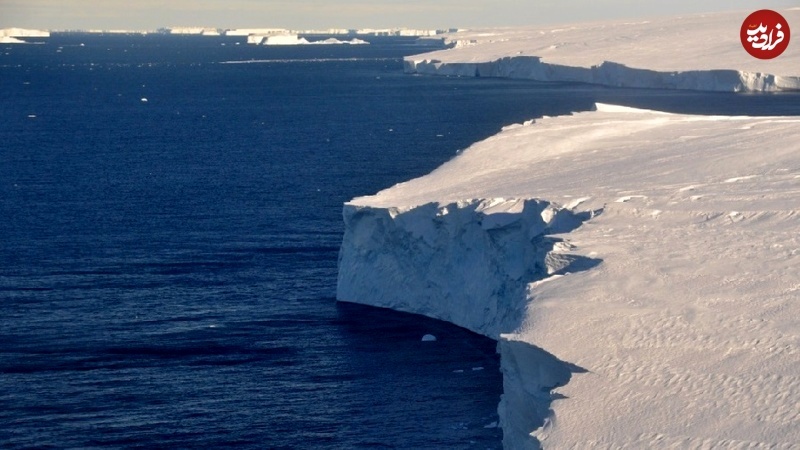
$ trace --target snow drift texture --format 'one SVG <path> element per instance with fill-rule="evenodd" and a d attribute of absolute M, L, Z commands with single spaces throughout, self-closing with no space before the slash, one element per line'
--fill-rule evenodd
<path fill-rule="evenodd" d="M 498 339 L 505 390 L 498 409 L 506 448 L 797 448 L 800 436 L 800 280 L 800 117 L 733 117 L 672 114 L 599 104 L 597 110 L 508 126 L 499 134 L 474 145 L 428 175 L 349 202 L 344 208 L 346 230 L 340 255 L 338 298 L 433 316 Z M 732 52 L 726 47 L 686 50 L 694 59 L 679 60 L 701 75 L 717 65 L 716 55 Z M 523 31 L 493 37 L 507 56 L 533 42 Z M 619 27 L 590 26 L 581 42 L 618 42 Z M 631 53 L 650 55 L 651 69 L 660 71 L 671 59 L 654 57 L 661 49 L 631 46 Z M 692 18 L 693 28 L 714 30 L 727 15 Z M 473 64 L 461 49 L 481 48 L 479 44 L 456 48 L 446 65 Z M 581 66 L 587 59 L 576 50 L 556 62 L 566 67 Z M 654 23 L 650 35 L 666 38 L 671 23 Z M 790 48 L 782 58 L 796 62 L 798 53 Z M 797 79 L 797 64 L 782 77 Z M 788 11 L 790 23 L 799 22 L 796 11 Z M 728 19 L 737 33 L 741 19 Z M 474 54 L 482 58 L 492 55 L 485 49 Z M 568 31 L 580 37 L 581 28 Z"/>
<path fill-rule="evenodd" d="M 797 73 L 800 62 L 800 53 L 794 44 L 777 59 L 765 61 L 750 57 L 742 47 L 739 38 L 739 28 L 747 12 L 656 19 L 649 21 L 606 23 L 517 30 L 476 30 L 449 35 L 450 40 L 457 48 L 406 58 L 405 72 L 431 75 L 497 77 L 551 81 L 579 82 L 620 87 L 682 89 L 731 92 L 793 90 L 800 89 L 800 78 Z M 790 24 L 800 24 L 800 9 L 780 11 Z"/>

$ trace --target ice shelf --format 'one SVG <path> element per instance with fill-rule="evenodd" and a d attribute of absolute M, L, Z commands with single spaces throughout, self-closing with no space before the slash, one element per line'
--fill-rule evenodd
<path fill-rule="evenodd" d="M 579 82 L 622 87 L 683 89 L 713 91 L 771 91 L 800 89 L 800 46 L 791 44 L 780 57 L 770 60 L 755 59 L 746 53 L 740 41 L 740 28 L 749 11 L 682 16 L 635 21 L 606 22 L 520 29 L 480 29 L 450 34 L 446 37 L 455 48 L 405 58 L 405 70 L 410 73 L 453 76 L 501 77 L 545 81 Z M 800 24 L 800 8 L 779 11 L 790 24 Z"/>
<path fill-rule="evenodd" d="M 418 313 L 448 321 L 499 340 L 505 389 L 499 408 L 505 448 L 795 448 L 800 439 L 800 277 L 800 117 L 728 117 L 673 114 L 598 104 L 596 110 L 508 126 L 501 133 L 476 144 L 430 174 L 344 205 L 345 232 L 340 257 L 338 299 Z"/>

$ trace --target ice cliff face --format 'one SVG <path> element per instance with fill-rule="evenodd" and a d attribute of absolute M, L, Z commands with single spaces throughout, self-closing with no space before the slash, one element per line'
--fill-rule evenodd
<path fill-rule="evenodd" d="M 341 254 L 338 299 L 419 313 L 445 320 L 498 339 L 505 390 L 498 409 L 505 448 L 654 448 L 796 448 L 800 438 L 799 409 L 800 301 L 797 268 L 800 263 L 800 143 L 797 117 L 694 116 L 598 104 L 596 110 L 506 127 L 500 134 L 475 144 L 428 175 L 352 201 L 343 208 L 346 228 Z M 562 208 L 549 199 L 570 201 Z"/>
<path fill-rule="evenodd" d="M 644 448 L 795 448 L 800 440 L 798 353 L 800 348 L 797 268 L 800 257 L 797 117 L 691 116 L 597 104 L 597 110 L 506 127 L 500 134 L 474 145 L 427 176 L 396 185 L 373 196 L 356 198 L 343 208 L 346 228 L 340 259 L 338 299 L 423 314 L 449 321 L 498 340 L 505 387 L 498 410 L 506 448 Z M 768 62 L 748 56 L 738 36 L 745 13 L 721 13 L 632 22 L 604 23 L 540 29 L 475 30 L 448 36 L 455 47 L 407 59 L 406 73 L 578 82 L 622 87 L 727 91 L 800 90 L 800 52 L 789 51 Z M 782 12 L 790 23 L 800 22 L 800 8 Z M 572 199 L 570 208 L 536 199 Z"/>
<path fill-rule="evenodd" d="M 532 56 L 503 57 L 487 62 L 444 62 L 434 59 L 406 60 L 404 64 L 406 73 L 432 75 L 468 77 L 491 77 L 532 80 L 550 82 L 576 82 L 616 87 L 638 88 L 675 89 L 709 91 L 736 92 L 750 91 L 765 92 L 800 89 L 800 77 L 778 76 L 766 73 L 719 69 L 715 70 L 661 71 L 635 68 L 609 61 L 589 67 L 573 66 L 543 62 L 540 57 Z"/>
<path fill-rule="evenodd" d="M 759 60 L 747 54 L 740 39 L 740 28 L 747 15 L 744 11 L 660 18 L 643 21 L 626 21 L 563 25 L 551 27 L 468 30 L 446 35 L 453 48 L 407 58 L 405 70 L 410 73 L 451 76 L 512 78 L 545 81 L 578 82 L 618 87 L 740 92 L 745 91 L 775 91 L 800 89 L 800 78 L 797 71 L 800 53 L 790 49 L 773 60 Z M 780 11 L 789 23 L 800 23 L 800 9 L 795 8 Z"/>
<path fill-rule="evenodd" d="M 570 377 L 570 367 L 545 351 L 503 333 L 518 329 L 525 318 L 526 308 L 530 300 L 528 289 L 531 283 L 586 269 L 600 261 L 569 255 L 567 243 L 547 235 L 572 230 L 591 214 L 578 214 L 547 201 L 531 199 L 489 199 L 464 201 L 446 204 L 432 203 L 404 209 L 348 205 L 344 207 L 345 234 L 340 257 L 337 299 L 416 313 L 444 320 L 499 340 L 503 366 L 505 392 L 499 408 L 507 448 L 539 448 L 538 441 L 528 433 L 545 425 L 553 388 L 566 384 Z"/>
<path fill-rule="evenodd" d="M 524 317 L 527 301 L 526 290 L 529 283 L 560 273 L 573 262 L 552 252 L 561 245 L 559 240 L 546 236 L 555 228 L 567 227 L 580 219 L 567 210 L 542 200 L 490 199 L 465 201 L 443 205 L 432 203 L 406 209 L 345 205 L 344 218 L 346 229 L 340 257 L 338 287 L 338 299 L 416 313 L 444 320 L 496 339 L 503 333 L 518 329 Z"/>
<path fill-rule="evenodd" d="M 552 390 L 567 384 L 570 380 L 572 373 L 586 373 L 585 369 L 565 363 L 549 353 L 524 341 L 515 335 L 502 335 L 497 347 L 501 355 L 501 370 L 503 374 L 503 394 L 498 408 L 498 412 L 503 430 L 503 446 L 508 449 L 541 449 L 541 441 L 546 440 L 555 420 L 555 415 L 550 408 L 551 403 L 559 398 Z"/>
<path fill-rule="evenodd" d="M 46 30 L 27 29 L 19 28 L 6 28 L 4 29 L 0 29 L 0 37 L 50 37 L 50 32 Z"/>
<path fill-rule="evenodd" d="M 29 42 L 16 38 L 23 37 L 50 37 L 50 32 L 43 30 L 39 30 L 15 28 L 7 28 L 3 29 L 0 29 L 0 44 L 25 44 Z"/>

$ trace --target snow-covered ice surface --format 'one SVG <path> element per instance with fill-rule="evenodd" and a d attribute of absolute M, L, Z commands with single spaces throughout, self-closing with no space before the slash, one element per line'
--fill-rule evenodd
<path fill-rule="evenodd" d="M 707 116 L 675 114 L 598 104 L 596 110 L 507 126 L 501 133 L 476 144 L 430 174 L 344 205 L 345 234 L 340 255 L 338 299 L 409 311 L 445 320 L 499 340 L 505 392 L 498 408 L 506 448 L 800 448 L 800 117 Z M 422 73 L 509 76 L 562 80 L 581 73 L 602 84 L 718 90 L 770 90 L 798 87 L 800 52 L 795 45 L 774 61 L 760 61 L 746 55 L 737 37 L 743 15 L 729 13 L 623 24 L 595 24 L 557 29 L 474 32 L 453 49 L 413 59 L 407 66 Z M 790 23 L 800 23 L 800 10 L 781 11 Z M 610 59 L 617 69 L 583 69 Z M 660 85 L 665 75 L 681 82 Z"/>
<path fill-rule="evenodd" d="M 714 91 L 770 91 L 800 88 L 800 46 L 793 44 L 779 57 L 772 60 L 760 60 L 749 56 L 742 47 L 739 37 L 740 26 L 751 11 L 743 11 L 640 20 L 581 24 L 521 29 L 491 29 L 466 31 L 448 35 L 448 39 L 456 44 L 456 48 L 406 58 L 406 71 L 413 73 L 466 76 L 489 76 L 554 81 L 571 81 L 623 87 L 692 89 Z M 800 23 L 800 8 L 779 11 L 791 25 Z"/>

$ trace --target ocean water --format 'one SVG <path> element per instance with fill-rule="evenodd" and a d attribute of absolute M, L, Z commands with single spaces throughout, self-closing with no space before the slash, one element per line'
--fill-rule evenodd
<path fill-rule="evenodd" d="M 536 117 L 589 109 L 596 100 L 686 112 L 738 114 L 800 114 L 798 94 L 756 96 L 605 89 L 572 84 L 542 84 L 504 80 L 421 77 L 402 75 L 402 56 L 423 51 L 408 40 L 378 39 L 370 46 L 253 47 L 234 38 L 55 35 L 41 45 L 0 46 L 0 412 L 0 448 L 248 447 L 252 448 L 499 448 L 502 431 L 492 426 L 503 385 L 493 341 L 428 318 L 335 302 L 336 264 L 342 234 L 341 203 L 432 170 L 471 143 L 495 133 L 504 125 Z M 428 332 L 437 336 L 437 342 L 420 342 Z"/>

